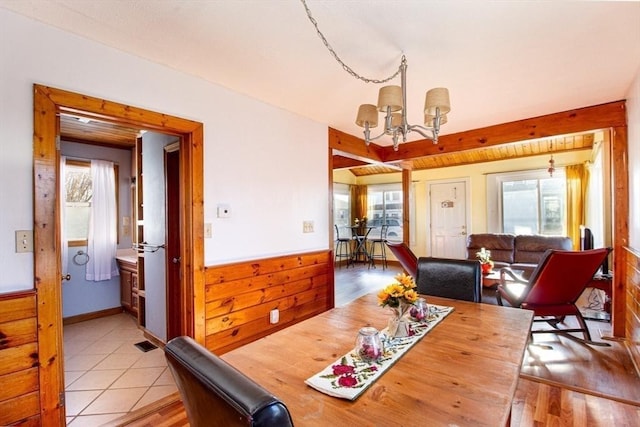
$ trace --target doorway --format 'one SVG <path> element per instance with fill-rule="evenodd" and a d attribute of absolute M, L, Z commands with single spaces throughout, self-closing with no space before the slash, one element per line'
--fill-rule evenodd
<path fill-rule="evenodd" d="M 204 335 L 204 247 L 202 237 L 204 227 L 203 208 L 203 127 L 200 123 L 66 91 L 34 84 L 34 270 L 35 286 L 38 298 L 37 313 L 40 326 L 38 336 L 39 360 L 40 405 L 43 424 L 62 424 L 64 420 L 64 393 L 61 296 L 60 226 L 58 200 L 55 196 L 59 178 L 59 114 L 66 112 L 81 112 L 89 117 L 174 135 L 181 137 L 180 182 L 184 191 L 180 196 L 180 208 L 184 213 L 179 227 L 182 231 L 180 253 L 183 269 L 181 281 L 182 295 L 180 305 L 185 318 L 190 319 L 181 328 L 181 334 L 189 335 L 202 342 Z"/>
<path fill-rule="evenodd" d="M 457 180 L 453 181 L 443 181 L 429 183 L 428 188 L 429 209 L 427 222 L 430 226 L 429 240 L 428 245 L 432 257 L 465 259 L 466 255 L 466 239 L 469 226 L 468 221 L 469 215 L 467 198 L 468 180 Z"/>

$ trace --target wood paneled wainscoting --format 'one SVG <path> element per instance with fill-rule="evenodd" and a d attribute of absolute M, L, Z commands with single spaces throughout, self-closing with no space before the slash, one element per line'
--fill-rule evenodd
<path fill-rule="evenodd" d="M 0 425 L 6 425 L 19 424 L 23 426 L 36 426 L 40 424 L 40 402 L 38 360 L 36 297 L 35 291 L 26 291 L 0 295 L 0 385 Z"/>
<path fill-rule="evenodd" d="M 626 326 L 625 328 L 626 341 L 637 371 L 640 376 L 640 253 L 634 251 L 625 247 L 626 257 Z"/>
<path fill-rule="evenodd" d="M 332 308 L 334 304 L 332 258 L 332 251 L 319 251 L 215 266 L 205 267 L 205 345 L 211 351 L 217 354 L 224 353 Z M 270 311 L 278 309 L 279 319 L 275 324 L 270 323 Z"/>

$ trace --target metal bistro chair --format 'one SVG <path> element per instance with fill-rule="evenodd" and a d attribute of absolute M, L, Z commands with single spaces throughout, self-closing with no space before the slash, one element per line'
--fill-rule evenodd
<path fill-rule="evenodd" d="M 347 262 L 347 266 L 350 264 L 352 256 L 352 237 L 347 237 L 341 236 L 339 227 L 334 224 L 336 232 L 335 249 L 335 263 L 341 267 L 341 260 L 346 258 Z"/>
<path fill-rule="evenodd" d="M 389 225 L 385 224 L 380 227 L 380 233 L 379 237 L 369 238 L 368 240 L 370 243 L 370 266 L 376 268 L 375 263 L 375 259 L 380 259 L 382 262 L 383 270 L 387 269 L 386 247 L 388 226 Z M 376 253 L 376 246 L 379 246 L 380 250 L 379 254 Z"/>
<path fill-rule="evenodd" d="M 503 300 L 507 301 L 511 306 L 534 311 L 534 322 L 547 322 L 552 328 L 532 330 L 531 334 L 540 333 L 556 333 L 585 344 L 609 346 L 609 343 L 593 342 L 589 330 L 576 302 L 585 289 L 591 282 L 594 275 L 610 252 L 612 248 L 602 248 L 582 251 L 547 250 L 542 259 L 527 281 L 520 280 L 507 268 L 500 269 L 501 279 L 496 295 L 499 305 L 503 305 Z M 579 327 L 560 327 L 566 316 L 575 316 Z M 572 335 L 572 333 L 582 333 L 583 338 Z M 506 281 L 506 275 L 510 275 L 511 281 Z"/>

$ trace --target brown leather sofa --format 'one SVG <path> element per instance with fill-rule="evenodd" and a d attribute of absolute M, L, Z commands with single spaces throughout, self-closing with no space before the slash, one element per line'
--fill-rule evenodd
<path fill-rule="evenodd" d="M 477 259 L 476 254 L 483 247 L 491 252 L 491 258 L 494 263 L 494 269 L 505 267 L 510 267 L 514 270 L 522 270 L 524 277 L 528 277 L 538 264 L 546 250 L 550 249 L 567 250 L 573 250 L 573 245 L 570 238 L 561 236 L 521 235 L 494 233 L 485 233 L 483 234 L 472 234 L 467 237 L 467 259 Z"/>

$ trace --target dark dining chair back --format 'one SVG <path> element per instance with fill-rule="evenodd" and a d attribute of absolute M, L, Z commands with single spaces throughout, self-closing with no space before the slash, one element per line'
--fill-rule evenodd
<path fill-rule="evenodd" d="M 401 242 L 393 242 L 387 241 L 386 244 L 387 246 L 406 272 L 415 279 L 417 271 L 417 257 L 412 251 L 405 243 Z"/>
<path fill-rule="evenodd" d="M 416 284 L 418 293 L 454 299 L 476 302 L 481 302 L 482 291 L 481 272 L 480 263 L 476 260 L 448 259 L 444 258 L 424 257 L 419 257 L 417 264 L 417 271 Z"/>
<path fill-rule="evenodd" d="M 534 311 L 534 321 L 543 321 L 549 323 L 554 329 L 535 330 L 531 333 L 558 333 L 587 344 L 604 345 L 608 344 L 593 341 L 585 321 L 576 303 L 578 299 L 592 280 L 594 275 L 610 252 L 612 248 L 601 248 L 589 250 L 579 251 L 547 250 L 540 262 L 527 281 L 518 280 L 508 267 L 501 269 L 501 282 L 498 286 L 497 295 L 498 304 L 503 305 L 504 299 L 512 306 Z M 560 326 L 566 316 L 575 316 L 579 324 L 577 328 L 569 327 L 565 328 Z M 583 333 L 583 339 L 569 334 L 573 332 Z M 511 280 L 506 280 L 507 276 L 511 276 Z"/>
<path fill-rule="evenodd" d="M 246 376 L 190 338 L 185 336 L 172 339 L 165 347 L 165 355 L 179 391 L 190 423 L 191 427 L 224 426 L 284 427 L 293 425 L 292 419 L 284 403 Z"/>

